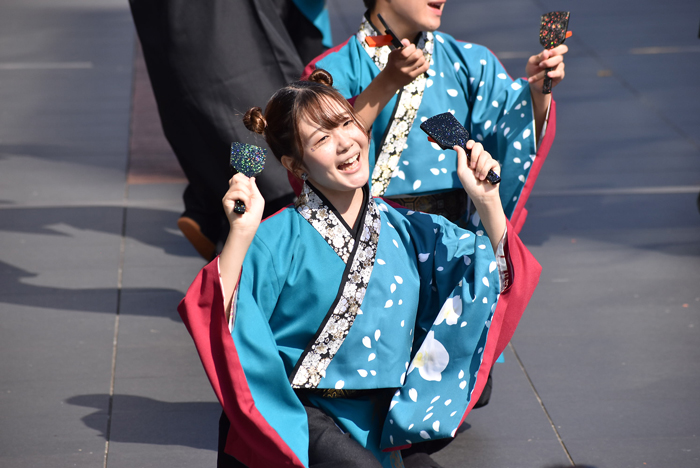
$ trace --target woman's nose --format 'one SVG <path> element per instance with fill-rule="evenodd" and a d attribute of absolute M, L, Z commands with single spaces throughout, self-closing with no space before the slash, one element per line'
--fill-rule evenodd
<path fill-rule="evenodd" d="M 338 151 L 342 153 L 346 151 L 351 148 L 353 143 L 351 138 L 347 135 L 346 136 L 343 132 L 339 132 L 339 134 L 337 138 L 337 141 Z"/>

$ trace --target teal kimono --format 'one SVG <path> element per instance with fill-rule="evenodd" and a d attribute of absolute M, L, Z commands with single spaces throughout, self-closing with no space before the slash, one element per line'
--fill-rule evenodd
<path fill-rule="evenodd" d="M 483 46 L 459 41 L 444 32 L 423 32 L 416 44 L 423 52 L 430 65 L 429 70 L 399 91 L 383 109 L 373 124 L 371 135 L 370 157 L 372 194 L 376 196 L 396 197 L 417 196 L 462 189 L 456 170 L 456 152 L 442 150 L 437 144 L 429 142 L 419 127 L 422 121 L 437 114 L 451 112 L 501 165 L 500 195 L 506 215 L 519 231 L 526 216 L 524 206 L 553 140 L 555 132 L 555 113 L 554 102 L 550 109 L 545 133 L 538 147 L 529 85 L 525 79 L 512 79 L 494 54 Z M 326 69 L 333 77 L 333 85 L 347 100 L 358 96 L 386 65 L 390 46 L 373 48 L 367 45 L 364 37 L 382 34 L 364 17 L 359 32 L 344 43 L 326 52 L 307 65 L 302 80 L 317 68 Z M 469 221 L 475 231 L 479 225 L 478 214 L 472 211 Z"/>
<path fill-rule="evenodd" d="M 230 327 L 226 323 L 217 260 L 201 271 L 178 310 L 193 337 L 208 376 L 232 426 L 225 450 L 250 467 L 308 466 L 308 430 L 306 414 L 297 394 L 302 392 L 312 404 L 331 416 L 339 427 L 372 452 L 385 467 L 400 466 L 400 449 L 425 440 L 451 437 L 478 398 L 493 363 L 509 341 L 539 278 L 539 265 L 510 230 L 507 238 L 508 285 L 502 293 L 497 265 L 489 237 L 464 230 L 438 216 L 393 207 L 381 199 L 372 198 L 366 186 L 363 208 L 353 230 L 318 191 L 306 183 L 297 203 L 262 222 L 246 256 L 234 295 Z"/>

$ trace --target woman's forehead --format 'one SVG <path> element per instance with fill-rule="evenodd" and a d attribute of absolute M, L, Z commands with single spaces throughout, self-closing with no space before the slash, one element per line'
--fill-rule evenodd
<path fill-rule="evenodd" d="M 350 117 L 348 109 L 334 99 L 327 98 L 323 98 L 318 102 L 318 106 L 307 108 L 301 115 L 299 121 L 299 126 L 300 130 L 313 128 L 314 130 L 320 128 L 328 128 L 329 124 L 337 125 L 343 120 Z"/>

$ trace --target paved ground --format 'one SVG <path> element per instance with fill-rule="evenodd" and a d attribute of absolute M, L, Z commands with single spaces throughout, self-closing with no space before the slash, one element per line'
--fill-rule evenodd
<path fill-rule="evenodd" d="M 637 0 L 566 2 L 539 0 L 448 1 L 443 30 L 494 49 L 513 76 L 523 74 L 525 57 L 537 49 L 538 15 L 554 9 L 573 9 L 566 81 L 554 91 L 559 107 L 557 139 L 530 203 L 530 217 L 521 237 L 545 267 L 540 286 L 503 363 L 496 368 L 493 403 L 469 416 L 470 428 L 436 457 L 445 467 L 547 467 L 576 464 L 603 467 L 700 467 L 700 216 L 696 202 L 700 188 L 700 3 L 684 0 Z M 218 407 L 175 307 L 202 262 L 174 226 L 181 208 L 182 176 L 158 132 L 126 2 L 114 0 L 4 0 L 0 5 L 0 383 L 0 467 L 214 467 Z M 361 11 L 360 1 L 329 0 L 337 41 L 352 33 Z"/>

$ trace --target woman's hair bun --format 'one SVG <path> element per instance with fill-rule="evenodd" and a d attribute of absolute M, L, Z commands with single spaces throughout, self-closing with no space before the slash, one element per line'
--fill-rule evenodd
<path fill-rule="evenodd" d="M 327 86 L 332 87 L 333 83 L 333 79 L 330 73 L 323 69 L 318 68 L 312 72 L 307 81 L 310 81 L 323 84 Z"/>
<path fill-rule="evenodd" d="M 247 129 L 258 134 L 263 134 L 267 124 L 260 107 L 251 107 L 245 114 L 243 118 L 243 122 Z"/>

